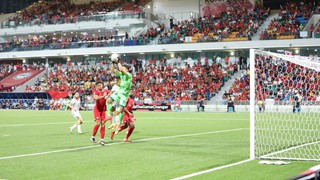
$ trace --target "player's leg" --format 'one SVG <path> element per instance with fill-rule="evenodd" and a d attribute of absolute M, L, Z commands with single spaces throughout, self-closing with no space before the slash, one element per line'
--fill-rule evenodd
<path fill-rule="evenodd" d="M 124 123 L 118 125 L 116 131 L 112 131 L 110 134 L 110 139 L 113 140 L 114 138 L 115 132 L 117 132 L 117 134 L 128 127 L 128 123 L 124 122 Z"/>
<path fill-rule="evenodd" d="M 101 123 L 101 121 L 99 120 L 95 120 L 95 126 L 94 124 L 92 135 L 91 140 L 94 144 L 96 142 L 95 139 L 95 135 L 96 135 Z"/>
<path fill-rule="evenodd" d="M 130 122 L 131 121 L 129 125 L 128 130 L 126 134 L 126 136 L 124 140 L 124 142 L 132 142 L 129 138 L 134 130 L 135 128 L 134 122 L 131 118 Z"/>
<path fill-rule="evenodd" d="M 116 92 L 112 94 L 107 100 L 107 119 L 110 119 L 111 120 L 113 115 L 112 110 L 113 105 L 111 104 L 115 101 L 116 102 L 118 102 L 120 98 L 119 99 L 118 92 Z"/>
<path fill-rule="evenodd" d="M 121 124 L 123 119 L 124 108 L 125 108 L 128 98 L 129 97 L 123 94 L 119 93 L 119 107 L 114 113 L 114 115 L 119 115 L 119 124 Z M 116 134 L 120 131 L 116 130 L 115 133 Z"/>
<path fill-rule="evenodd" d="M 95 139 L 95 135 L 96 135 L 101 123 L 101 120 L 100 113 L 97 109 L 93 109 L 95 110 L 93 111 L 95 124 L 93 128 L 92 134 L 91 141 L 95 143 L 96 142 Z"/>
<path fill-rule="evenodd" d="M 110 120 L 111 124 L 108 128 L 109 129 L 114 129 L 116 127 L 117 119 L 120 117 L 116 116 L 113 116 L 112 120 L 111 122 Z M 115 105 L 114 107 L 113 105 L 111 111 L 113 114 L 116 109 Z"/>
<path fill-rule="evenodd" d="M 122 124 L 123 116 L 124 107 L 122 106 L 119 107 L 119 110 L 115 111 L 115 112 L 118 116 L 119 114 L 119 126 Z M 117 128 L 115 132 L 115 134 L 117 134 L 121 131 L 117 130 L 120 128 Z"/>
<path fill-rule="evenodd" d="M 123 122 L 124 112 L 123 111 L 119 113 L 117 121 L 118 121 L 117 124 L 119 125 Z"/>
<path fill-rule="evenodd" d="M 74 129 L 78 126 L 78 118 L 76 112 L 72 111 L 72 115 L 77 121 L 74 125 L 70 127 L 70 133 L 72 134 Z"/>
<path fill-rule="evenodd" d="M 104 140 L 105 134 L 105 124 L 107 120 L 106 119 L 106 114 L 103 110 L 103 112 L 100 112 L 101 116 L 101 120 L 100 135 L 100 144 L 104 146 L 105 144 Z"/>
<path fill-rule="evenodd" d="M 77 119 L 77 125 L 78 133 L 81 134 L 83 133 L 81 127 L 82 121 L 83 123 L 82 118 L 80 114 L 79 115 Z"/>

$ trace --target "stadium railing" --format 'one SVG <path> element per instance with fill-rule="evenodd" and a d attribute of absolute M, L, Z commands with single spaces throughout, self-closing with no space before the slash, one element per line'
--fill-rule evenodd
<path fill-rule="evenodd" d="M 111 12 L 89 16 L 81 16 L 69 18 L 61 18 L 61 17 L 54 19 L 47 19 L 44 21 L 37 20 L 27 21 L 13 21 L 15 20 L 2 22 L 0 24 L 0 29 L 11 28 L 23 27 L 28 26 L 34 26 L 39 25 L 37 26 L 46 25 L 54 25 L 59 24 L 74 23 L 92 21 L 103 21 L 121 19 L 138 19 L 142 18 L 146 19 L 147 18 L 151 20 L 157 20 L 156 16 L 150 13 L 141 12 L 121 11 L 114 11 L 116 12 Z"/>
<path fill-rule="evenodd" d="M 127 40 L 123 40 L 123 36 L 117 36 L 116 39 L 112 40 L 108 40 L 88 41 L 68 42 L 62 43 L 52 43 L 48 44 L 32 45 L 15 45 L 15 47 L 11 44 L 10 48 L 6 48 L 0 49 L 0 52 L 8 52 L 12 51 L 16 46 L 16 51 L 35 51 L 44 50 L 65 49 L 73 49 L 82 48 L 101 47 L 105 47 L 126 46 L 130 46 L 147 45 L 150 41 L 150 39 L 143 39 Z"/>

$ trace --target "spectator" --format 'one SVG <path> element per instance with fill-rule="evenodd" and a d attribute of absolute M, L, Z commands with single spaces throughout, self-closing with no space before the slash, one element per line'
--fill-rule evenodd
<path fill-rule="evenodd" d="M 174 107 L 174 111 L 176 112 L 181 111 L 181 102 L 180 98 L 176 98 L 175 104 Z"/>
<path fill-rule="evenodd" d="M 227 105 L 228 103 L 227 108 L 227 112 L 235 112 L 234 100 L 234 96 L 232 95 L 228 96 L 227 96 L 226 100 L 227 98 Z"/>
<path fill-rule="evenodd" d="M 201 111 L 205 111 L 205 106 L 204 105 L 205 101 L 205 97 L 204 99 L 201 95 L 198 95 L 197 99 L 197 103 L 198 103 L 197 108 L 198 112 L 200 112 L 200 108 L 203 110 Z"/>

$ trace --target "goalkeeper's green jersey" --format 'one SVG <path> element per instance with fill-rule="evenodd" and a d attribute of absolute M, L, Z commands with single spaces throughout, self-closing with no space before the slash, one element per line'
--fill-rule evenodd
<path fill-rule="evenodd" d="M 132 85 L 132 75 L 128 72 L 125 74 L 121 73 L 123 72 L 118 71 L 116 75 L 118 75 L 120 78 L 121 79 L 120 88 L 119 92 L 125 95 L 125 96 L 129 96 L 131 87 Z"/>

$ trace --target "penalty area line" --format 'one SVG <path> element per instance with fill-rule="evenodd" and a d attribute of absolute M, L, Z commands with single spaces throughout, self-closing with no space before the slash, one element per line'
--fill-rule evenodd
<path fill-rule="evenodd" d="M 248 128 L 238 128 L 236 129 L 231 129 L 215 131 L 204 132 L 200 133 L 186 134 L 170 136 L 157 137 L 151 138 L 139 139 L 133 141 L 135 142 L 154 141 L 154 140 L 169 139 L 183 137 L 196 136 L 203 135 L 220 133 L 231 132 L 235 131 L 248 130 Z M 90 146 L 86 146 L 82 147 L 65 149 L 50 151 L 42 152 L 27 154 L 16 155 L 12 156 L 8 156 L 0 157 L 0 160 L 11 159 L 23 157 L 27 157 L 41 155 L 57 153 L 63 152 L 67 152 L 80 150 L 89 149 L 100 147 L 104 147 L 100 145 L 92 145 Z M 110 146 L 119 144 L 123 144 L 125 142 L 114 142 L 116 143 L 105 144 L 105 146 Z"/>
<path fill-rule="evenodd" d="M 254 159 L 249 159 L 245 160 L 237 162 L 234 163 L 221 166 L 210 169 L 205 170 L 190 174 L 175 178 L 171 179 L 172 180 L 181 180 L 189 178 L 200 175 L 207 173 L 212 172 L 223 169 L 238 165 L 245 163 L 246 163 L 253 160 Z"/>

